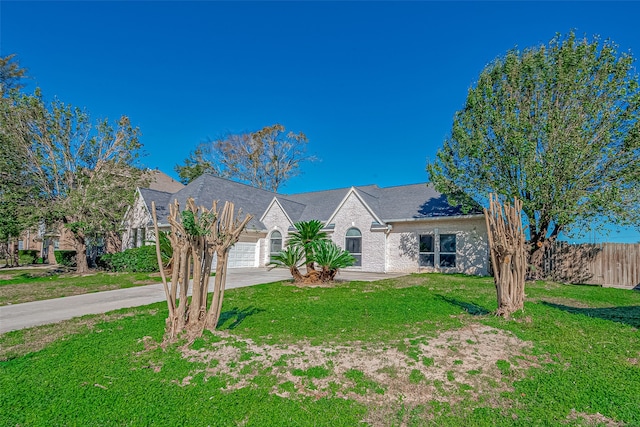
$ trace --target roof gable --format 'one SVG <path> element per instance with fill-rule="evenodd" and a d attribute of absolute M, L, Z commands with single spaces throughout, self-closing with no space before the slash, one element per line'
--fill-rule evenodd
<path fill-rule="evenodd" d="M 364 200 L 363 196 L 359 193 L 355 187 L 351 187 L 340 203 L 326 222 L 331 223 L 338 213 L 342 208 L 351 196 L 355 197 L 363 206 L 369 213 L 374 219 L 377 223 L 383 223 L 368 203 Z M 372 196 L 366 193 L 364 193 L 370 201 L 377 203 L 377 200 Z"/>

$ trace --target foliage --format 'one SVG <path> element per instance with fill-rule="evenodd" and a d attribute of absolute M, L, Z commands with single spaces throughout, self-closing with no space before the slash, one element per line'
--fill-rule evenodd
<path fill-rule="evenodd" d="M 178 173 L 182 182 L 187 184 L 204 173 L 209 173 L 214 175 L 237 180 L 254 186 L 276 192 L 281 185 L 290 178 L 298 174 L 300 163 L 304 161 L 313 160 L 311 156 L 305 155 L 307 138 L 303 133 L 286 132 L 285 127 L 279 124 L 275 124 L 251 133 L 237 134 L 230 134 L 223 138 L 200 144 L 185 160 L 183 165 L 178 165 L 174 168 Z"/>
<path fill-rule="evenodd" d="M 0 242 L 7 247 L 14 245 L 18 237 L 22 231 L 36 224 L 37 216 L 34 208 L 39 202 L 39 193 L 27 164 L 26 152 L 21 147 L 20 142 L 24 129 L 20 124 L 24 121 L 26 112 L 17 106 L 18 90 L 23 87 L 21 81 L 26 75 L 26 70 L 21 68 L 14 55 L 10 55 L 6 57 L 0 57 Z"/>
<path fill-rule="evenodd" d="M 107 271 L 122 272 L 155 272 L 159 271 L 156 253 L 156 249 L 154 245 L 146 245 L 137 248 L 133 248 L 120 252 L 109 254 L 105 254 L 99 257 L 97 261 L 97 266 Z M 169 259 L 162 259 L 166 262 Z"/>
<path fill-rule="evenodd" d="M 169 232 L 163 231 L 159 231 L 158 238 L 159 236 L 159 244 L 161 256 L 163 263 L 165 267 L 171 265 L 173 258 L 173 250 L 169 236 Z"/>
<path fill-rule="evenodd" d="M 289 246 L 296 246 L 302 248 L 305 254 L 306 262 L 307 272 L 314 270 L 313 254 L 314 246 L 317 242 L 330 240 L 326 232 L 322 231 L 323 223 L 318 220 L 310 220 L 308 221 L 301 221 L 294 224 L 295 231 L 289 233 L 287 244 Z"/>
<path fill-rule="evenodd" d="M 0 57 L 0 97 L 10 96 L 9 95 L 24 87 L 21 81 L 26 77 L 26 72 L 27 70 L 21 67 L 17 59 L 15 54 L 11 54 L 4 57 Z"/>
<path fill-rule="evenodd" d="M 57 100 L 45 102 L 40 89 L 36 89 L 33 95 L 13 92 L 10 101 L 3 102 L 4 117 L 2 139 L 10 142 L 13 155 L 9 176 L 18 170 L 23 171 L 25 176 L 15 175 L 20 181 L 29 184 L 23 191 L 36 191 L 38 197 L 27 198 L 38 219 L 48 226 L 63 224 L 73 233 L 75 249 L 78 253 L 77 270 L 82 273 L 88 268 L 85 255 L 87 239 L 116 233 L 126 209 L 133 201 L 135 187 L 144 183 L 144 171 L 138 167 L 141 146 L 138 129 L 132 126 L 128 117 L 123 116 L 114 123 L 106 119 L 93 122 L 85 111 Z M 15 200 L 20 193 L 12 186 L 7 191 Z"/>
<path fill-rule="evenodd" d="M 566 425 L 573 426 L 596 424 L 569 418 L 573 412 L 606 416 L 604 424 L 640 425 L 637 401 L 640 391 L 637 362 L 640 294 L 623 290 L 570 286 L 538 281 L 529 287 L 525 313 L 509 321 L 489 315 L 472 314 L 465 307 L 482 307 L 485 314 L 496 308 L 494 284 L 490 278 L 433 274 L 417 275 L 371 283 L 353 282 L 330 288 L 298 288 L 272 284 L 228 290 L 225 300 L 220 334 L 205 333 L 188 358 L 181 355 L 182 342 L 162 349 L 158 344 L 164 334 L 162 319 L 168 314 L 164 304 L 116 311 L 107 316 L 90 316 L 64 323 L 68 333 L 52 330 L 58 324 L 0 335 L 0 425 L 124 424 L 210 425 L 317 425 L 319 419 L 336 426 L 360 425 L 363 420 L 379 420 L 379 405 L 357 403 L 354 396 L 382 396 L 400 418 L 380 422 L 385 425 L 494 426 Z M 435 396 L 424 395 L 422 405 L 410 406 L 355 367 L 345 374 L 353 380 L 354 394 L 344 399 L 319 386 L 316 377 L 331 385 L 337 371 L 326 365 L 305 369 L 300 380 L 312 397 L 290 383 L 282 386 L 289 393 L 287 398 L 276 396 L 273 376 L 253 359 L 251 369 L 237 380 L 223 374 L 210 374 L 213 366 L 225 359 L 218 353 L 208 361 L 200 357 L 200 351 L 213 351 L 222 339 L 231 350 L 250 355 L 243 340 L 252 339 L 258 346 L 272 345 L 285 350 L 310 343 L 324 348 L 328 357 L 341 346 L 348 350 L 387 347 L 406 354 L 430 340 L 442 332 L 470 331 L 483 323 L 531 344 L 527 356 L 539 359 L 538 365 L 522 368 L 522 377 L 513 372 L 524 359 L 503 360 L 486 364 L 466 386 L 451 374 L 442 380 L 429 380 L 434 389 L 450 382 L 461 387 Z M 492 366 L 503 369 L 500 380 L 492 384 L 481 374 Z M 398 387 L 424 380 L 407 374 L 396 378 Z M 251 306 L 260 308 L 238 322 L 234 315 Z M 28 354 L 19 351 L 21 344 L 41 345 Z M 476 391 L 483 383 L 496 391 L 487 395 Z M 292 372 L 296 369 L 283 360 L 278 368 Z M 430 369 L 454 369 L 454 365 L 438 367 L 439 359 Z M 483 341 L 488 337 L 480 333 L 475 341 Z M 52 335 L 62 337 L 52 342 L 48 338 Z M 181 411 L 166 410 L 180 405 Z"/>
<path fill-rule="evenodd" d="M 278 253 L 272 255 L 269 265 L 270 268 L 288 268 L 290 271 L 294 280 L 299 281 L 303 279 L 299 269 L 303 265 L 305 257 L 303 247 L 289 245 Z"/>
<path fill-rule="evenodd" d="M 18 256 L 20 260 L 20 264 L 33 264 L 36 260 L 38 258 L 39 252 L 38 250 L 19 250 L 18 252 Z"/>
<path fill-rule="evenodd" d="M 70 267 L 74 267 L 76 264 L 76 258 L 77 252 L 74 250 L 55 250 L 54 255 L 57 263 L 63 266 Z"/>
<path fill-rule="evenodd" d="M 348 251 L 343 250 L 330 240 L 326 232 L 322 231 L 323 225 L 320 220 L 311 220 L 294 223 L 295 230 L 289 234 L 286 248 L 278 254 L 273 256 L 269 265 L 273 268 L 278 267 L 289 268 L 293 277 L 296 282 L 325 282 L 333 280 L 339 269 L 353 265 L 355 260 Z M 299 273 L 299 267 L 306 261 L 306 276 Z M 315 263 L 319 266 L 320 270 L 316 272 Z"/>
<path fill-rule="evenodd" d="M 345 268 L 354 265 L 355 259 L 349 252 L 338 247 L 334 242 L 321 240 L 313 243 L 312 248 L 312 259 L 320 268 L 320 277 L 321 281 L 330 281 L 334 279 L 339 269 Z"/>
<path fill-rule="evenodd" d="M 464 108 L 455 114 L 451 134 L 427 168 L 430 179 L 439 191 L 449 195 L 450 202 L 470 205 L 471 199 L 486 205 L 488 194 L 494 192 L 503 200 L 511 200 L 516 197 L 523 201 L 523 208 L 529 228 L 530 242 L 532 253 L 556 238 L 560 232 L 575 232 L 595 218 L 601 222 L 640 223 L 640 196 L 637 189 L 640 184 L 640 170 L 637 166 L 640 156 L 640 91 L 632 55 L 617 52 L 617 46 L 609 41 L 578 39 L 572 31 L 567 37 L 556 36 L 548 44 L 520 51 L 514 50 L 495 60 L 482 71 L 475 86 L 470 88 Z"/>

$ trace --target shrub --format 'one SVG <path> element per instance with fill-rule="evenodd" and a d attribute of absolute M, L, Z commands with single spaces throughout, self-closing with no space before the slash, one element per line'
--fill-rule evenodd
<path fill-rule="evenodd" d="M 35 263 L 36 259 L 38 258 L 39 252 L 38 250 L 28 249 L 30 250 L 20 250 L 18 251 L 19 261 L 20 264 L 31 264 Z"/>
<path fill-rule="evenodd" d="M 96 260 L 97 266 L 109 271 L 124 272 L 152 272 L 159 271 L 156 253 L 155 245 L 148 245 L 137 248 L 128 249 L 122 252 L 103 255 Z"/>
<path fill-rule="evenodd" d="M 71 267 L 76 267 L 76 250 L 55 250 L 54 255 L 57 263 L 64 266 Z"/>

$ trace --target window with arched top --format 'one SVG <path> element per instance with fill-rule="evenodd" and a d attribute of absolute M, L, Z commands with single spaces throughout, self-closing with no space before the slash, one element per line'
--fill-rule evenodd
<path fill-rule="evenodd" d="M 354 266 L 362 266 L 362 235 L 359 229 L 355 228 L 350 228 L 347 232 L 345 238 L 345 247 L 348 252 L 355 258 Z"/>
<path fill-rule="evenodd" d="M 275 254 L 277 254 L 282 251 L 282 235 L 279 231 L 275 230 L 271 233 L 270 240 L 270 259 L 272 259 Z"/>

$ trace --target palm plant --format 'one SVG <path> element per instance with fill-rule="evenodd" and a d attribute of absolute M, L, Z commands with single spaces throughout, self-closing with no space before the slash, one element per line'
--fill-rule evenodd
<path fill-rule="evenodd" d="M 339 269 L 351 266 L 355 263 L 355 258 L 347 251 L 340 248 L 333 241 L 319 241 L 312 244 L 313 252 L 312 259 L 320 268 L 320 279 L 322 282 L 331 281 L 334 279 Z"/>
<path fill-rule="evenodd" d="M 302 281 L 304 278 L 298 268 L 303 264 L 304 258 L 304 253 L 303 248 L 296 246 L 287 246 L 284 250 L 276 254 L 272 255 L 271 260 L 268 266 L 270 269 L 280 267 L 289 269 L 295 281 Z"/>
<path fill-rule="evenodd" d="M 340 269 L 353 265 L 356 261 L 349 252 L 342 249 L 329 239 L 326 233 L 322 231 L 322 222 L 316 220 L 294 223 L 296 231 L 291 233 L 287 243 L 286 249 L 271 257 L 270 268 L 280 267 L 289 269 L 295 281 L 308 283 L 332 281 Z M 300 273 L 299 268 L 305 261 L 307 270 L 305 276 Z M 320 267 L 318 272 L 314 267 L 314 263 Z"/>
<path fill-rule="evenodd" d="M 317 242 L 324 241 L 329 241 L 329 239 L 326 232 L 322 231 L 323 225 L 321 221 L 317 220 L 312 220 L 308 221 L 302 221 L 294 224 L 296 231 L 290 233 L 287 245 L 302 248 L 305 254 L 307 274 L 315 270 L 313 258 L 313 247 Z"/>

